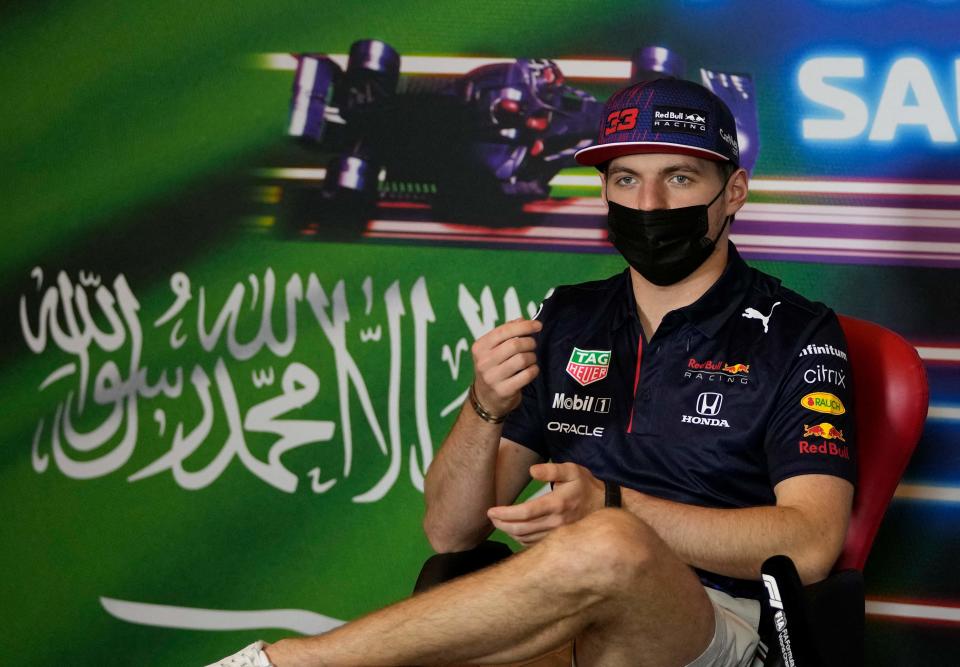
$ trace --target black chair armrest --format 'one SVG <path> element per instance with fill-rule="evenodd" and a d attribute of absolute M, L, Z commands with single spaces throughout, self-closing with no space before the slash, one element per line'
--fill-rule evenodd
<path fill-rule="evenodd" d="M 437 585 L 472 572 L 482 569 L 513 555 L 512 551 L 506 544 L 492 541 L 485 541 L 473 549 L 467 551 L 437 554 L 431 557 L 424 563 L 414 588 L 414 594 L 420 593 Z"/>
<path fill-rule="evenodd" d="M 802 586 L 793 562 L 787 556 L 775 556 L 764 563 L 762 571 L 769 598 L 764 605 L 760 630 L 761 638 L 770 649 L 764 664 L 768 667 L 862 667 L 864 660 L 864 622 L 865 614 L 863 574 L 856 570 L 845 570 L 833 573 L 827 579 L 808 586 Z"/>
<path fill-rule="evenodd" d="M 863 575 L 859 570 L 850 569 L 834 573 L 825 580 L 806 587 L 807 611 L 810 626 L 813 631 L 813 638 L 827 666 L 858 667 L 864 665 L 864 646 L 865 600 Z"/>

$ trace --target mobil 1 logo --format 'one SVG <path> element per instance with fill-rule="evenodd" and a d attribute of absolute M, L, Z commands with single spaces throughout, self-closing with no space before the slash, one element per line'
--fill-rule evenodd
<path fill-rule="evenodd" d="M 552 408 L 556 410 L 564 410 L 584 412 L 592 412 L 602 414 L 609 413 L 610 409 L 611 398 L 607 397 L 598 397 L 589 395 L 582 397 L 576 394 L 568 395 L 564 393 L 555 393 L 553 399 Z"/>

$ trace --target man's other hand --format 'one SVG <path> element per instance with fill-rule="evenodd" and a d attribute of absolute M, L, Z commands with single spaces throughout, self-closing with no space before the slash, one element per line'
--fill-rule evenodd
<path fill-rule="evenodd" d="M 554 486 L 552 492 L 517 505 L 491 507 L 486 514 L 496 528 L 502 530 L 526 547 L 541 540 L 553 529 L 577 521 L 590 513 L 604 506 L 604 484 L 586 468 L 573 463 L 545 463 L 531 466 L 530 473 L 533 478 L 545 482 L 552 482 Z"/>
<path fill-rule="evenodd" d="M 521 398 L 520 390 L 535 378 L 539 372 L 534 351 L 537 345 L 532 335 L 542 330 L 542 324 L 535 320 L 516 319 L 497 327 L 475 341 L 471 349 L 475 371 L 475 396 L 486 411 L 498 416 L 506 415 L 519 405 Z"/>

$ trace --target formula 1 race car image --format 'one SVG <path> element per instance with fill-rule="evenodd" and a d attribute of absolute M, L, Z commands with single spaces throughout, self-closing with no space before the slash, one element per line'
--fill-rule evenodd
<path fill-rule="evenodd" d="M 328 55 L 312 53 L 298 54 L 287 130 L 293 145 L 284 153 L 285 168 L 268 170 L 281 190 L 277 228 L 289 236 L 337 240 L 358 239 L 381 208 L 431 221 L 500 229 L 541 224 L 533 208 L 551 198 L 554 178 L 563 170 L 576 166 L 572 154 L 594 141 L 604 101 L 570 84 L 558 64 L 550 59 L 524 58 L 485 64 L 459 75 L 401 75 L 401 56 L 389 45 L 376 39 L 353 42 L 344 69 Z M 756 135 L 756 108 L 750 78 L 701 70 L 701 79 L 730 104 L 738 119 L 747 119 L 740 133 Z M 663 47 L 646 47 L 633 52 L 629 80 L 683 75 L 683 59 Z M 755 161 L 757 141 L 749 141 Z M 752 154 L 743 152 L 744 163 Z"/>

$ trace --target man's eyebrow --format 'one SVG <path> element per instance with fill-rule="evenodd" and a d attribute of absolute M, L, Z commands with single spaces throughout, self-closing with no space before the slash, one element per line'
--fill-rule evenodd
<path fill-rule="evenodd" d="M 686 172 L 701 175 L 703 171 L 698 163 L 690 162 L 678 162 L 664 166 L 658 171 L 662 175 L 667 175 L 680 172 Z M 638 176 L 640 173 L 624 165 L 614 165 L 609 168 L 609 174 L 622 173 Z"/>
<path fill-rule="evenodd" d="M 702 170 L 698 164 L 689 162 L 682 162 L 680 163 L 675 163 L 667 166 L 661 169 L 661 174 L 670 174 L 678 172 L 689 172 L 697 174 L 702 174 Z"/>

